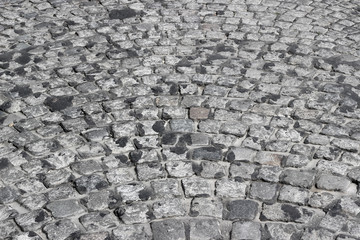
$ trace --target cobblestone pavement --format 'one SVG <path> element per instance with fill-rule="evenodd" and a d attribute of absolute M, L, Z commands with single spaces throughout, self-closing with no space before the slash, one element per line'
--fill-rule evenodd
<path fill-rule="evenodd" d="M 49 239 L 54 240 L 127 240 L 204 239 L 351 240 L 360 238 L 360 200 L 359 195 L 360 163 L 360 4 L 358 0 L 107 0 L 1 0 L 0 8 L 0 239 L 29 240 Z"/>

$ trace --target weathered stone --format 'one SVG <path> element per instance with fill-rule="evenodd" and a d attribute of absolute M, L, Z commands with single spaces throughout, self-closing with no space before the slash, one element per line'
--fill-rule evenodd
<path fill-rule="evenodd" d="M 50 240 L 64 240 L 71 236 L 71 237 L 75 237 L 79 232 L 80 230 L 74 223 L 67 219 L 63 219 L 65 220 L 60 220 L 54 223 L 51 223 L 45 226 L 43 229 L 47 236 Z"/>
<path fill-rule="evenodd" d="M 334 147 L 322 146 L 320 147 L 319 147 L 315 153 L 314 158 L 322 158 L 328 160 L 335 160 L 341 153 L 340 149 Z"/>
<path fill-rule="evenodd" d="M 251 184 L 250 193 L 250 198 L 258 199 L 265 202 L 271 201 L 270 202 L 274 201 L 277 195 L 278 187 L 278 185 L 276 184 L 264 182 L 254 182 Z"/>
<path fill-rule="evenodd" d="M 284 166 L 287 167 L 303 167 L 307 165 L 310 161 L 309 157 L 305 155 L 301 155 L 291 154 L 290 155 L 289 154 L 284 162 Z"/>
<path fill-rule="evenodd" d="M 164 240 L 169 239 L 179 240 L 186 239 L 185 232 L 185 227 L 183 222 L 179 220 L 171 219 L 167 220 L 166 220 L 154 222 L 151 223 L 154 239 Z"/>
<path fill-rule="evenodd" d="M 351 167 L 347 164 L 340 162 L 335 162 L 324 160 L 319 160 L 317 164 L 317 168 L 322 172 L 330 172 L 334 174 L 344 175 L 348 172 Z"/>
<path fill-rule="evenodd" d="M 280 167 L 274 166 L 264 166 L 260 168 L 258 173 L 257 178 L 263 180 L 263 181 L 274 182 L 278 182 L 281 174 L 282 173 L 282 169 Z"/>
<path fill-rule="evenodd" d="M 85 145 L 77 149 L 78 154 L 79 152 L 80 157 L 84 158 L 84 159 L 98 156 L 102 156 L 105 155 L 105 151 L 102 145 L 98 143 L 92 142 L 90 143 Z"/>
<path fill-rule="evenodd" d="M 258 152 L 255 157 L 254 160 L 254 161 L 263 165 L 280 166 L 282 162 L 285 157 L 284 155 L 272 153 L 266 152 Z"/>
<path fill-rule="evenodd" d="M 171 120 L 170 123 L 171 130 L 175 132 L 193 132 L 194 130 L 194 124 L 192 120 L 188 119 L 173 119 L 175 120 Z"/>
<path fill-rule="evenodd" d="M 78 159 L 78 158 L 75 154 L 75 153 L 70 150 L 66 149 L 63 149 L 47 157 L 43 160 L 46 165 L 50 165 L 52 167 L 50 168 L 58 169 L 63 168 L 68 166 L 72 163 Z"/>
<path fill-rule="evenodd" d="M 221 125 L 220 130 L 219 128 L 220 133 L 227 134 L 231 134 L 237 137 L 242 137 L 245 135 L 248 128 L 247 126 L 238 122 L 234 121 L 228 121 Z"/>
<path fill-rule="evenodd" d="M 18 212 L 14 209 L 9 206 L 1 205 L 0 208 L 0 221 L 2 221 L 6 220 L 11 219 L 18 215 Z"/>
<path fill-rule="evenodd" d="M 243 182 L 239 182 L 232 180 L 224 179 L 222 180 L 218 180 L 215 185 L 216 185 L 216 196 L 224 198 L 244 198 L 246 193 L 247 185 L 247 183 Z"/>
<path fill-rule="evenodd" d="M 134 203 L 130 205 L 126 205 L 122 210 L 120 214 L 120 217 L 122 221 L 126 224 L 145 223 L 149 221 L 148 217 L 150 217 L 146 214 L 148 214 L 149 210 L 146 204 L 142 203 Z"/>
<path fill-rule="evenodd" d="M 181 196 L 181 194 L 179 188 L 179 182 L 175 179 L 166 179 L 162 180 L 159 180 L 153 181 L 152 180 L 151 185 L 154 190 L 154 193 L 157 198 L 172 198 Z"/>
<path fill-rule="evenodd" d="M 118 138 L 126 136 L 132 136 L 136 134 L 137 132 L 136 124 L 133 122 L 129 122 L 127 123 L 118 123 L 113 125 L 112 128 L 113 133 L 115 138 Z"/>
<path fill-rule="evenodd" d="M 60 201 L 55 201 L 48 204 L 47 205 L 46 207 L 51 211 L 52 215 L 56 218 L 62 218 L 77 215 L 79 215 L 85 212 L 84 208 L 79 205 L 78 201 L 74 200 L 64 200 Z"/>
<path fill-rule="evenodd" d="M 203 179 L 199 178 L 186 178 L 188 179 L 183 179 L 182 182 L 184 188 L 185 196 L 188 197 L 196 197 L 209 196 L 212 194 L 211 189 L 212 191 L 211 186 L 209 182 Z"/>
<path fill-rule="evenodd" d="M 300 188 L 287 185 L 283 185 L 280 191 L 278 200 L 287 202 L 294 203 L 302 205 L 305 205 L 309 199 L 310 193 L 308 189 Z"/>
<path fill-rule="evenodd" d="M 336 195 L 335 197 L 333 194 L 326 192 L 320 192 L 318 193 L 313 193 L 310 198 L 309 201 L 309 205 L 312 207 L 320 208 L 324 208 L 329 205 L 332 201 L 336 199 Z"/>
<path fill-rule="evenodd" d="M 189 112 L 190 116 L 188 116 L 192 119 L 197 120 L 207 119 L 209 115 L 210 111 L 210 109 L 198 107 L 193 107 L 191 108 L 190 109 L 190 114 Z"/>
<path fill-rule="evenodd" d="M 278 203 L 274 203 L 276 204 L 270 205 L 265 204 L 263 207 L 263 210 L 260 217 L 261 220 L 282 221 L 285 222 L 293 222 L 309 224 L 312 221 L 318 216 L 320 216 L 324 214 L 321 212 L 316 212 L 307 208 L 302 207 L 298 207 L 297 205 L 284 204 Z"/>
<path fill-rule="evenodd" d="M 253 159 L 256 155 L 256 151 L 253 150 L 248 148 L 232 148 L 227 152 L 226 156 L 226 160 L 230 162 L 232 162 L 238 160 L 243 160 L 252 161 Z"/>
<path fill-rule="evenodd" d="M 106 190 L 102 190 L 104 191 L 94 192 L 90 193 L 84 204 L 85 204 L 88 209 L 94 211 L 99 210 L 103 210 L 107 208 L 109 204 L 110 200 L 110 192 Z"/>
<path fill-rule="evenodd" d="M 5 221 L 2 221 L 0 225 L 0 237 L 4 239 L 9 238 L 9 237 L 18 235 L 20 232 L 20 231 L 17 226 L 16 223 L 13 222 L 15 221 L 9 220 Z"/>
<path fill-rule="evenodd" d="M 220 228 L 220 225 L 218 221 L 214 219 L 193 219 L 195 220 L 190 220 L 189 224 L 190 226 L 190 239 L 212 239 L 210 238 L 220 239 L 222 235 Z"/>
<path fill-rule="evenodd" d="M 104 177 L 98 175 L 92 174 L 94 175 L 84 176 L 83 176 L 75 180 L 75 186 L 77 191 L 81 194 L 88 193 L 96 190 L 100 190 L 105 188 L 108 187 L 109 184 Z"/>
<path fill-rule="evenodd" d="M 237 179 L 235 178 L 240 178 L 250 180 L 254 178 L 255 178 L 256 172 L 258 168 L 258 166 L 254 164 L 245 162 L 235 162 L 231 164 L 229 172 L 231 177 Z"/>
<path fill-rule="evenodd" d="M 4 204 L 5 203 L 9 203 L 15 201 L 19 196 L 18 192 L 14 189 L 10 187 L 6 186 L 4 187 L 0 187 L 0 203 Z"/>
<path fill-rule="evenodd" d="M 166 169 L 171 177 L 175 177 L 179 178 L 184 177 L 189 177 L 193 175 L 194 174 L 192 166 L 192 163 L 189 161 L 170 161 L 166 163 Z"/>
<path fill-rule="evenodd" d="M 206 216 L 220 218 L 222 217 L 223 209 L 223 204 L 220 200 L 216 199 L 200 198 L 196 198 L 192 201 L 191 206 L 190 213 L 189 215 L 194 217 L 201 216 Z"/>
<path fill-rule="evenodd" d="M 358 237 L 356 238 L 360 237 L 360 223 L 357 221 L 348 221 L 347 228 L 348 226 L 348 232 L 351 236 Z"/>
<path fill-rule="evenodd" d="M 101 211 L 97 212 L 92 212 L 84 215 L 79 218 L 79 219 L 81 223 L 88 232 L 104 231 L 112 228 L 115 227 L 118 220 L 116 218 L 111 212 L 107 211 Z"/>
<path fill-rule="evenodd" d="M 193 146 L 204 145 L 208 145 L 209 141 L 209 137 L 206 134 L 196 133 L 195 134 L 191 134 L 190 136 L 191 140 L 191 145 Z"/>
<path fill-rule="evenodd" d="M 53 188 L 45 194 L 46 196 L 44 200 L 41 200 L 41 202 L 39 202 L 39 205 L 47 202 L 47 199 L 51 201 L 55 201 L 57 200 L 75 197 L 76 193 L 76 191 L 71 184 L 63 184 Z M 28 202 L 27 201 L 26 206 L 32 205 L 30 202 Z M 40 198 L 39 200 L 36 201 L 40 201 Z"/>
<path fill-rule="evenodd" d="M 128 225 L 122 224 L 118 226 L 112 231 L 114 238 L 114 240 L 134 240 L 141 239 L 148 240 L 152 239 L 150 227 L 146 223 L 145 225 L 141 224 L 133 225 Z M 154 231 L 154 238 L 156 235 L 155 231 Z"/>
<path fill-rule="evenodd" d="M 15 219 L 16 223 L 25 231 L 31 231 L 36 230 L 40 228 L 46 223 L 51 220 L 49 213 L 41 209 L 39 210 L 34 211 L 27 213 L 19 214 Z"/>
<path fill-rule="evenodd" d="M 126 202 L 138 201 L 143 200 L 147 200 L 152 196 L 152 192 L 150 189 L 146 188 L 144 184 L 141 182 L 133 182 L 135 183 L 130 183 L 121 185 L 116 188 L 116 190 L 120 195 L 121 196 L 123 201 Z"/>
<path fill-rule="evenodd" d="M 222 150 L 214 147 L 200 147 L 202 148 L 197 148 L 193 150 L 192 154 L 192 158 L 196 160 L 207 160 L 218 161 L 222 159 Z"/>
<path fill-rule="evenodd" d="M 67 169 L 58 169 L 60 170 L 55 170 L 49 171 L 46 175 L 45 180 L 44 178 L 43 184 L 47 187 L 52 187 L 68 182 L 72 177 L 72 176 L 71 172 L 66 170 Z"/>
<path fill-rule="evenodd" d="M 122 184 L 136 180 L 136 176 L 133 170 L 132 169 L 128 169 L 118 168 L 116 169 L 111 169 L 106 172 L 106 177 L 110 184 L 116 185 L 121 184 Z"/>
<path fill-rule="evenodd" d="M 71 169 L 77 172 L 82 175 L 88 175 L 97 172 L 102 171 L 102 167 L 100 163 L 100 162 L 93 160 L 87 160 L 89 161 L 84 161 L 76 162 L 71 165 Z"/>
<path fill-rule="evenodd" d="M 109 233 L 107 232 L 101 232 L 99 233 L 92 233 L 84 234 L 80 236 L 79 240 L 104 240 L 109 239 Z"/>
<path fill-rule="evenodd" d="M 37 141 L 26 145 L 25 147 L 30 153 L 34 155 L 41 156 L 45 155 L 51 152 L 54 152 L 60 148 L 60 146 L 58 142 L 57 141 L 39 140 Z"/>
<path fill-rule="evenodd" d="M 265 228 L 266 230 L 273 239 L 290 240 L 297 237 L 300 237 L 302 233 L 300 229 L 297 229 L 295 225 L 290 224 L 274 223 L 266 223 Z"/>
<path fill-rule="evenodd" d="M 149 163 L 145 163 L 139 164 L 136 166 L 136 169 L 139 180 L 143 181 L 144 180 L 149 180 L 157 178 L 161 178 L 165 177 L 165 172 L 163 167 L 161 163 L 157 162 L 153 162 Z"/>
<path fill-rule="evenodd" d="M 315 172 L 313 171 L 300 171 L 287 169 L 282 173 L 281 177 L 286 184 L 292 185 L 300 187 L 309 188 L 313 185 L 315 178 Z"/>
<path fill-rule="evenodd" d="M 227 203 L 226 206 L 224 213 L 224 218 L 228 220 L 238 220 L 236 219 L 243 220 L 253 220 L 256 216 L 258 213 L 259 209 L 259 205 L 257 202 L 250 200 L 235 200 Z"/>
<path fill-rule="evenodd" d="M 219 164 L 215 162 L 203 161 L 200 164 L 200 165 L 198 170 L 200 171 L 199 175 L 204 178 L 209 178 L 218 179 L 224 177 L 226 174 L 225 166 Z M 196 169 L 195 172 L 197 172 Z M 195 166 L 194 164 L 193 166 Z M 193 168 L 194 170 L 194 167 Z"/>
<path fill-rule="evenodd" d="M 341 231 L 344 227 L 346 223 L 346 217 L 340 214 L 338 214 L 335 212 L 329 211 L 321 220 L 319 224 L 320 227 L 323 228 L 333 231 Z"/>
<path fill-rule="evenodd" d="M 234 222 L 233 225 L 231 236 L 232 239 L 246 239 L 257 240 L 261 239 L 261 225 L 260 223 L 252 222 Z"/>
<path fill-rule="evenodd" d="M 338 138 L 331 141 L 331 144 L 335 146 L 348 151 L 355 152 L 359 151 L 360 147 L 360 142 L 354 140 L 346 139 L 342 139 Z"/>
<path fill-rule="evenodd" d="M 303 240 L 307 239 L 312 240 L 327 240 L 334 239 L 334 235 L 336 235 L 331 231 L 324 229 L 314 229 L 307 228 L 304 232 L 301 239 Z"/>
<path fill-rule="evenodd" d="M 329 190 L 342 191 L 346 191 L 349 186 L 351 182 L 348 178 L 342 176 L 338 176 L 329 174 L 321 174 L 319 178 L 316 182 L 316 184 L 317 188 Z"/>
<path fill-rule="evenodd" d="M 158 201 L 153 204 L 153 213 L 156 218 L 165 218 L 169 217 L 182 216 L 186 214 L 186 210 L 184 204 L 177 198 L 173 198 L 175 199 L 166 199 Z"/>
<path fill-rule="evenodd" d="M 42 238 L 36 233 L 32 231 L 28 231 L 30 232 L 20 233 L 22 234 L 18 234 L 12 238 L 15 240 L 42 240 Z"/>

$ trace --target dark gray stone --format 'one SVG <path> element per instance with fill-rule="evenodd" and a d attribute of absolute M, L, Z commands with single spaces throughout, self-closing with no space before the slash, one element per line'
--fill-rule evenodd
<path fill-rule="evenodd" d="M 259 205 L 257 202 L 250 200 L 235 200 L 227 203 L 226 206 L 224 213 L 224 218 L 228 220 L 253 220 L 256 216 L 258 213 L 259 209 Z"/>
<path fill-rule="evenodd" d="M 193 159 L 206 160 L 218 161 L 222 159 L 222 150 L 214 147 L 202 147 L 200 148 L 193 149 L 192 156 Z"/>

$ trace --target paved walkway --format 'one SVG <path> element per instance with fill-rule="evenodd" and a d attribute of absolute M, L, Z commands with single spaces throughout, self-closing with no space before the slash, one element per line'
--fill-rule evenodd
<path fill-rule="evenodd" d="M 360 4 L 357 0 L 90 0 L 2 0 L 0 4 L 0 239 L 29 240 L 47 239 L 54 240 L 142 240 L 146 239 L 235 240 L 243 239 L 306 240 L 352 240 L 360 238 L 360 201 L 358 187 L 360 171 Z"/>

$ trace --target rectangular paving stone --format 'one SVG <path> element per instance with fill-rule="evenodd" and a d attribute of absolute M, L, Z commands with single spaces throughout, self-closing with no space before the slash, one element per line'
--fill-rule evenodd
<path fill-rule="evenodd" d="M 232 200 L 234 201 L 229 201 L 226 205 L 223 217 L 228 220 L 251 220 L 255 219 L 255 218 L 258 213 L 259 209 L 259 205 L 256 201 L 248 200 Z"/>
<path fill-rule="evenodd" d="M 316 172 L 311 170 L 309 171 L 301 171 L 295 170 L 288 169 L 284 170 L 281 176 L 283 182 L 285 182 L 287 184 L 296 186 L 300 187 L 309 188 L 313 185 L 315 178 Z"/>
<path fill-rule="evenodd" d="M 55 218 L 63 218 L 67 217 L 81 214 L 85 212 L 84 208 L 78 203 L 78 201 L 70 199 L 70 200 L 55 201 L 48 204 L 47 204 L 46 208 L 50 210 L 52 214 Z"/>
<path fill-rule="evenodd" d="M 186 239 L 185 231 L 185 227 L 183 222 L 179 220 L 173 219 L 167 219 L 167 220 L 152 222 L 151 225 L 153 233 L 154 238 L 156 239 L 163 240 L 172 239 L 181 240 Z"/>
<path fill-rule="evenodd" d="M 263 207 L 260 218 L 262 221 L 267 220 L 273 221 L 292 222 L 302 223 L 306 224 L 310 224 L 312 220 L 318 217 L 324 216 L 324 212 L 316 211 L 315 210 L 290 204 L 276 203 L 272 205 L 264 204 Z"/>
<path fill-rule="evenodd" d="M 346 191 L 349 186 L 351 183 L 351 181 L 347 178 L 343 176 L 338 176 L 331 174 L 321 174 L 316 182 L 316 184 L 317 188 L 322 189 L 336 191 L 342 191 L 342 192 Z"/>
<path fill-rule="evenodd" d="M 190 118 L 196 120 L 200 120 L 207 119 L 209 115 L 210 111 L 210 109 L 198 107 L 193 107 L 191 108 L 190 109 L 190 110 L 189 114 Z"/>
<path fill-rule="evenodd" d="M 208 197 L 212 195 L 212 193 L 211 182 L 207 180 L 200 178 L 186 178 L 188 179 L 183 179 L 182 182 L 184 188 L 185 196 L 188 197 Z"/>
<path fill-rule="evenodd" d="M 218 218 L 222 218 L 223 210 L 223 205 L 222 201 L 218 199 L 200 198 L 196 198 L 191 202 L 191 206 L 189 215 L 193 217 L 202 216 L 206 216 Z"/>

